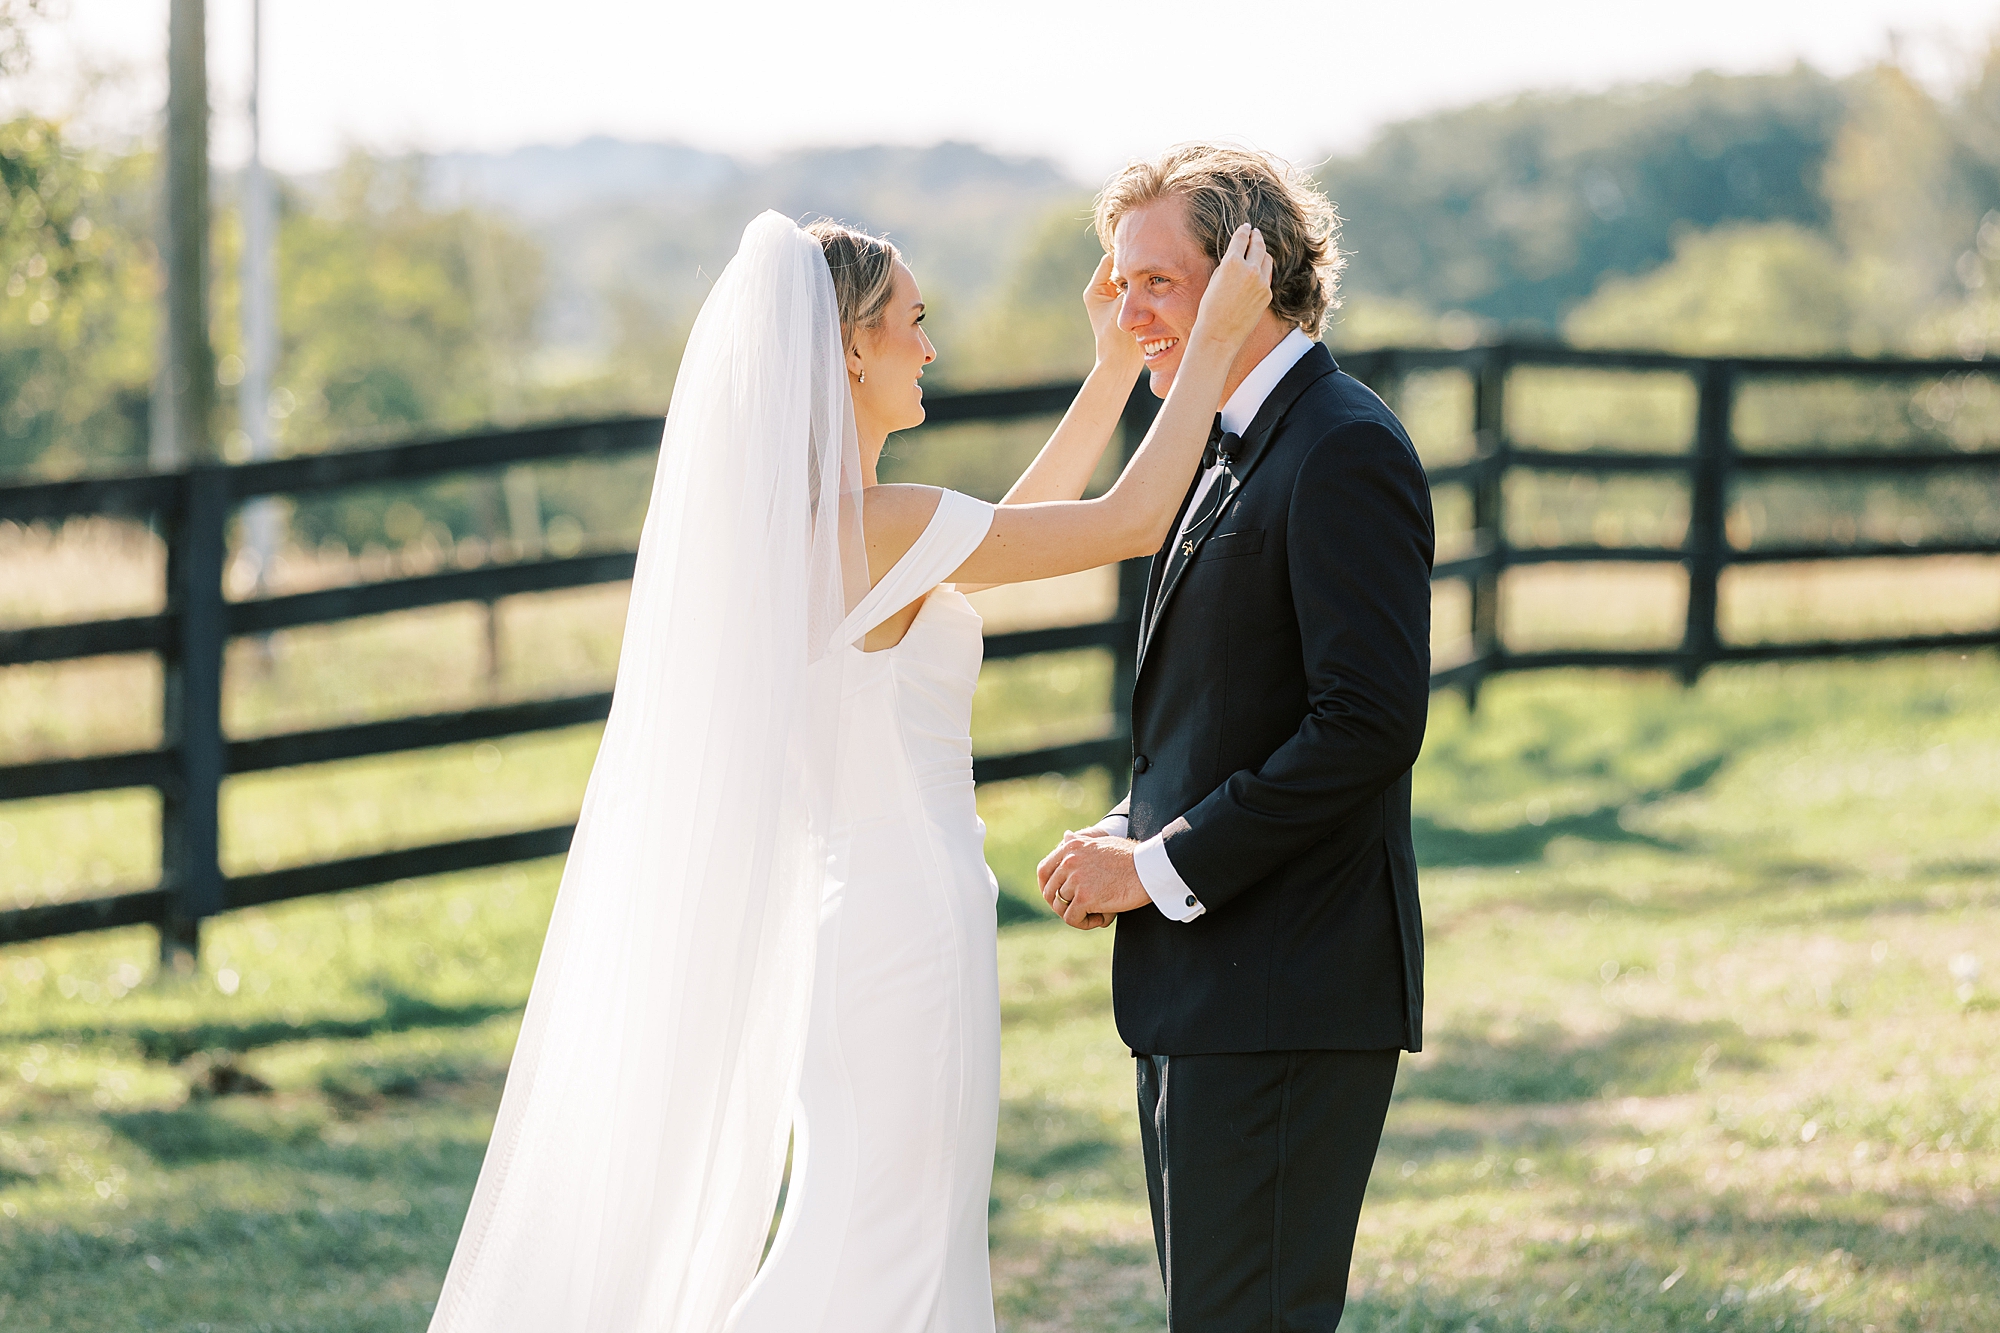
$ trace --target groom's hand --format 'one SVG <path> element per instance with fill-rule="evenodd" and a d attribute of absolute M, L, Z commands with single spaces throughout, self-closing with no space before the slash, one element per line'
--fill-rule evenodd
<path fill-rule="evenodd" d="M 1044 899 L 1065 922 L 1078 930 L 1105 927 L 1120 913 L 1146 905 L 1151 900 L 1134 867 L 1133 856 L 1137 843 L 1130 839 L 1099 835 L 1067 833 L 1059 846 L 1037 867 Z"/>

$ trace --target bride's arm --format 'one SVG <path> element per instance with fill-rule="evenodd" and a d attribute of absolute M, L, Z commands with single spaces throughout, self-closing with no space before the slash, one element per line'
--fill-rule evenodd
<path fill-rule="evenodd" d="M 1095 357 L 1093 369 L 1044 447 L 1000 503 L 1007 505 L 1080 499 L 1116 429 L 1144 359 L 1137 341 L 1116 326 L 1122 296 L 1112 278 L 1112 256 L 1104 255 L 1082 297 L 1094 335 Z"/>
<path fill-rule="evenodd" d="M 1165 539 L 1204 449 L 1228 371 L 1245 339 L 1270 303 L 1270 265 L 1261 234 L 1241 227 L 1210 279 L 1173 384 L 1151 429 L 1115 485 L 1098 499 L 1010 503 L 997 509 L 989 535 L 948 580 L 958 584 L 994 584 L 1037 580 L 1155 553 Z M 935 500 L 918 504 L 926 521 Z M 876 511 L 871 507 L 866 521 L 873 528 Z"/>
<path fill-rule="evenodd" d="M 1043 579 L 1154 553 L 1163 543 L 1205 446 L 1228 372 L 1245 339 L 1269 305 L 1271 267 L 1260 233 L 1241 227 L 1209 281 L 1171 389 L 1145 439 L 1113 487 L 1101 497 L 1006 504 L 996 508 L 992 525 L 979 547 L 945 580 L 964 588 Z M 864 490 L 864 523 L 871 573 L 879 579 L 921 535 L 940 501 L 938 488 L 919 485 L 877 485 Z"/>

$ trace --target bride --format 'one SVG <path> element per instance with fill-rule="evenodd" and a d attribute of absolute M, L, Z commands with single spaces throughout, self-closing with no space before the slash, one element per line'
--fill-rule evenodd
<path fill-rule="evenodd" d="M 1122 282 L 1104 258 L 1084 296 L 1098 346 L 1096 365 L 1051 439 L 999 506 L 930 486 L 876 484 L 886 436 L 924 421 L 920 377 L 933 357 L 916 280 L 888 242 L 826 221 L 804 230 L 770 211 L 753 221 L 698 317 L 679 371 L 639 552 L 615 692 L 487 1155 L 431 1327 L 434 1333 L 986 1333 L 993 1328 L 986 1227 L 1000 1075 L 994 896 L 973 795 L 969 718 L 983 640 L 966 589 L 1050 577 L 1156 552 L 1189 488 L 1233 357 L 1269 300 L 1270 267 L 1259 234 L 1240 228 L 1207 286 L 1180 370 L 1148 436 L 1110 492 L 1080 500 L 1141 367 L 1140 348 L 1115 326 Z M 783 1219 L 759 1270 L 789 1141 L 795 1154 Z"/>

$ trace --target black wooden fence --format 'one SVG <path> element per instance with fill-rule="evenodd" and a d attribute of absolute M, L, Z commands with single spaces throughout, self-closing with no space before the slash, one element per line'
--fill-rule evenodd
<path fill-rule="evenodd" d="M 1461 688 L 1473 700 L 1481 680 L 1502 672 L 1565 667 L 1669 670 L 1690 684 L 1711 664 L 1972 649 L 2000 644 L 2000 619 L 1974 632 L 1786 642 L 1728 643 L 1718 631 L 1718 589 L 1728 566 L 1956 555 L 2000 555 L 2000 534 L 1970 539 L 1731 544 L 1726 524 L 1732 485 L 1740 478 L 1924 477 L 1965 472 L 2000 481 L 2000 438 L 1988 438 L 1980 450 L 1946 446 L 1940 438 L 1892 447 L 1852 435 L 1806 448 L 1745 449 L 1735 427 L 1740 390 L 1754 381 L 1917 382 L 1974 377 L 2000 387 L 2000 361 L 1863 358 L 1703 358 L 1529 344 L 1451 351 L 1387 349 L 1344 356 L 1342 366 L 1392 401 L 1403 378 L 1417 371 L 1460 370 L 1472 380 L 1474 458 L 1428 471 L 1432 487 L 1464 486 L 1472 493 L 1472 550 L 1435 566 L 1433 580 L 1458 579 L 1470 585 L 1472 651 L 1467 659 L 1433 672 L 1433 688 Z M 1520 653 L 1506 647 L 1500 616 L 1500 578 L 1509 567 L 1578 562 L 1640 562 L 1680 564 L 1689 580 L 1682 642 L 1674 649 L 1563 649 Z M 1663 372 L 1688 378 L 1697 392 L 1693 438 L 1681 453 L 1640 452 L 1598 446 L 1576 451 L 1520 447 L 1509 437 L 1506 401 L 1510 374 L 1520 368 L 1626 373 Z M 1668 476 L 1684 480 L 1690 501 L 1687 534 L 1678 547 L 1603 544 L 1520 546 L 1510 542 L 1504 515 L 1505 480 L 1516 472 Z M 2000 518 L 2000 489 L 1987 495 L 1987 518 Z"/>
<path fill-rule="evenodd" d="M 1712 360 L 1505 344 L 1463 351 L 1391 350 L 1347 355 L 1344 366 L 1391 399 L 1408 373 L 1460 369 L 1473 379 L 1474 457 L 1430 472 L 1433 487 L 1467 487 L 1472 499 L 1471 549 L 1438 565 L 1434 577 L 1471 587 L 1471 655 L 1434 673 L 1433 684 L 1475 696 L 1481 680 L 1500 672 L 1560 666 L 1671 670 L 1690 682 L 1711 663 L 2000 645 L 2000 623 L 1975 633 L 1803 643 L 1725 644 L 1717 631 L 1717 581 L 1730 563 L 2000 553 L 2000 540 L 1739 547 L 1730 545 L 1724 522 L 1732 479 L 1770 473 L 1912 475 L 1971 469 L 2000 476 L 2000 450 L 1842 447 L 1773 453 L 1743 451 L 1731 431 L 1736 387 L 1750 378 L 1913 380 L 2000 373 L 2000 364 L 1861 360 Z M 221 728 L 224 648 L 228 639 L 427 606 L 622 581 L 633 572 L 630 551 L 528 561 L 236 602 L 223 596 L 227 535 L 235 507 L 263 495 L 298 496 L 553 460 L 627 455 L 657 448 L 660 419 L 648 417 L 540 427 L 239 465 L 206 465 L 173 472 L 0 487 L 0 520 L 59 522 L 74 515 L 117 514 L 153 521 L 168 545 L 167 602 L 156 615 L 0 631 L 0 667 L 122 653 L 156 653 L 164 663 L 163 742 L 155 749 L 0 765 L 0 802 L 147 786 L 161 794 L 161 880 L 152 888 L 0 912 L 0 944 L 143 923 L 159 928 L 164 956 L 193 952 L 203 919 L 236 908 L 563 853 L 572 824 L 502 833 L 242 875 L 224 875 L 219 858 L 218 794 L 226 776 L 481 740 L 602 720 L 610 708 L 605 692 L 264 736 L 230 738 Z M 1500 577 L 1513 566 L 1572 561 L 1656 561 L 1684 565 L 1689 583 L 1685 634 L 1677 649 L 1510 652 L 1500 625 Z M 1693 378 L 1700 403 L 1692 448 L 1679 454 L 1517 448 L 1505 430 L 1508 375 L 1528 366 L 1607 371 L 1667 371 Z M 1517 546 L 1508 542 L 1502 496 L 1508 474 L 1520 471 L 1680 475 L 1690 489 L 1690 523 L 1680 547 Z M 1129 561 L 1120 571 L 1116 613 L 1102 622 L 989 636 L 988 660 L 1092 647 L 1114 654 L 1111 735 L 1057 747 L 978 757 L 974 773 L 981 782 L 1099 766 L 1121 771 L 1129 759 L 1129 705 L 1143 564 Z M 1060 414 L 1075 384 L 931 397 L 931 426 Z M 1155 404 L 1142 389 L 1127 407 L 1124 434 L 1128 450 L 1149 424 Z"/>

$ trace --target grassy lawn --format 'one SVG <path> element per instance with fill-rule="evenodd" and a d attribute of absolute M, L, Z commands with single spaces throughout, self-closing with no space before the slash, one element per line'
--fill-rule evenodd
<path fill-rule="evenodd" d="M 1363 1220 L 1348 1327 L 1363 1330 L 1822 1330 L 1985 1333 L 2000 1326 L 2000 805 L 2000 662 L 1956 658 L 1717 672 L 1691 693 L 1658 681 L 1572 674 L 1499 681 L 1470 717 L 1453 697 L 1438 700 L 1417 787 L 1430 954 L 1428 1050 L 1407 1060 Z M 547 863 L 235 914 L 212 925 L 199 975 L 153 979 L 151 933 L 134 931 L 0 951 L 0 1328 L 12 1330 L 422 1330 L 466 1204 L 554 889 Z M 1108 1021 L 1107 934 L 1075 935 L 1018 907 L 1001 937 L 1007 1060 L 992 1234 L 1000 1319 L 1013 1332 L 1163 1327 L 1131 1107 L 1131 1069 Z M 581 784 L 588 731 L 351 767 L 311 790 L 282 774 L 232 792 L 230 857 L 245 865 L 562 811 L 550 785 Z M 102 836 L 127 825 L 116 798 L 0 808 L 0 862 L 19 898 L 54 880 L 121 880 L 145 872 L 147 852 Z M 986 789 L 990 859 L 1016 890 L 1051 836 L 1102 811 L 1107 783 L 1047 779 Z M 1053 660 L 1034 681 L 990 678 L 982 705 L 1001 727 L 1009 691 L 1101 699 L 1093 662 Z M 1088 727 L 1082 701 L 1050 725 Z"/>

